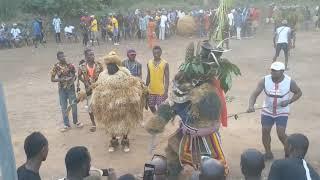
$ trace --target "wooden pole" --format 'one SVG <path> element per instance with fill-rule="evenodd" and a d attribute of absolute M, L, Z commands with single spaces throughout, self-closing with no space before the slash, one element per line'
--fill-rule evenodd
<path fill-rule="evenodd" d="M 0 169 L 0 180 L 17 180 L 16 167 L 13 149 L 10 133 L 10 131 L 7 113 L 5 104 L 5 100 L 3 88 L 1 82 L 0 85 Z"/>

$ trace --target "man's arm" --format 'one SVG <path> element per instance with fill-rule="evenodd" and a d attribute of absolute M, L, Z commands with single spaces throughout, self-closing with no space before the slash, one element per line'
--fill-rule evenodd
<path fill-rule="evenodd" d="M 290 90 L 293 94 L 294 92 L 294 94 L 289 103 L 290 104 L 296 101 L 302 96 L 302 92 L 301 90 L 294 80 L 291 80 Z"/>
<path fill-rule="evenodd" d="M 142 80 L 142 66 L 139 62 L 138 67 L 138 75 Z"/>
<path fill-rule="evenodd" d="M 165 69 L 165 73 L 164 71 L 165 75 L 164 73 L 165 79 L 165 95 L 168 95 L 169 81 L 169 64 L 167 62 Z"/>
<path fill-rule="evenodd" d="M 150 72 L 148 64 L 147 66 L 147 75 L 146 82 L 146 86 L 149 86 L 150 82 Z"/>
<path fill-rule="evenodd" d="M 248 112 L 253 112 L 255 111 L 254 106 L 254 105 L 256 102 L 257 97 L 258 97 L 263 90 L 264 88 L 264 79 L 262 79 L 258 84 L 258 85 L 255 90 L 251 95 L 249 101 L 249 107 L 247 111 Z"/>

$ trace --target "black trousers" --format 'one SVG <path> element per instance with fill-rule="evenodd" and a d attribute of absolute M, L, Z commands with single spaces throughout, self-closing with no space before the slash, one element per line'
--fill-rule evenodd
<path fill-rule="evenodd" d="M 61 37 L 60 33 L 56 33 L 55 37 L 56 39 L 56 43 L 61 43 Z"/>

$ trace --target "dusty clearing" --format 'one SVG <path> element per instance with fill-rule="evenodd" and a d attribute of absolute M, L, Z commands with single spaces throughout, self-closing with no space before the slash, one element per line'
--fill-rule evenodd
<path fill-rule="evenodd" d="M 56 50 L 63 50 L 67 56 L 68 61 L 78 64 L 82 56 L 83 47 L 79 44 L 66 44 L 58 45 L 50 43 L 44 48 L 34 49 L 30 47 L 26 48 L 6 50 L 0 50 L 0 80 L 4 83 L 12 137 L 16 158 L 17 165 L 20 166 L 25 160 L 23 145 L 24 139 L 31 131 L 41 131 L 49 138 L 50 150 L 48 158 L 41 168 L 41 175 L 44 180 L 51 180 L 63 177 L 65 172 L 64 159 L 67 150 L 72 146 L 81 145 L 87 146 L 90 150 L 94 167 L 114 167 L 119 174 L 128 172 L 137 174 L 142 173 L 143 164 L 152 157 L 147 154 L 150 136 L 143 128 L 136 128 L 131 134 L 131 152 L 127 154 L 119 152 L 110 155 L 107 151 L 107 144 L 109 139 L 99 127 L 96 133 L 89 133 L 90 121 L 83 104 L 79 104 L 79 120 L 85 124 L 84 129 L 74 129 L 66 133 L 59 133 L 58 128 L 62 122 L 61 113 L 58 98 L 57 85 L 49 81 L 49 70 L 56 61 Z M 320 55 L 320 34 L 313 32 L 308 33 L 298 32 L 297 46 L 290 58 L 290 70 L 288 74 L 294 78 L 303 91 L 303 97 L 296 103 L 291 106 L 291 114 L 288 125 L 288 133 L 301 132 L 307 135 L 311 143 L 307 159 L 320 172 L 320 156 L 319 149 L 320 125 L 319 119 L 320 95 L 316 94 L 320 87 L 319 79 Z M 238 41 L 232 40 L 231 45 L 233 50 L 225 55 L 233 62 L 240 66 L 243 76 L 235 79 L 232 90 L 228 95 L 236 97 L 234 101 L 228 104 L 228 110 L 230 114 L 246 110 L 249 96 L 259 79 L 269 72 L 269 68 L 274 51 L 271 42 L 271 30 L 254 39 Z M 231 170 L 230 179 L 241 179 L 239 164 L 240 153 L 247 148 L 256 148 L 263 151 L 260 135 L 260 114 L 258 112 L 250 115 L 242 115 L 238 121 L 230 119 L 228 128 L 221 131 L 224 149 Z M 190 41 L 194 41 L 197 39 L 176 37 L 159 43 L 163 49 L 163 56 L 170 64 L 170 73 L 171 79 L 184 58 L 185 48 Z M 147 43 L 136 40 L 128 42 L 121 42 L 121 46 L 115 47 L 109 44 L 94 48 L 97 59 L 110 50 L 114 48 L 125 58 L 127 48 L 135 48 L 138 53 L 137 58 L 144 66 L 144 80 L 146 71 L 146 63 L 152 56 L 151 50 L 147 48 Z M 283 148 L 276 136 L 275 129 L 272 131 L 272 148 L 276 158 L 284 157 Z M 166 143 L 161 143 L 157 151 L 161 152 Z M 169 132 L 164 135 L 158 136 L 158 140 L 168 137 Z M 269 171 L 270 163 L 267 163 L 268 168 L 264 171 L 265 176 Z M 150 116 L 151 112 L 145 112 L 145 120 Z M 169 125 L 168 130 L 173 131 L 175 126 Z M 262 105 L 261 96 L 257 104 Z M 284 60 L 283 54 L 279 60 Z"/>

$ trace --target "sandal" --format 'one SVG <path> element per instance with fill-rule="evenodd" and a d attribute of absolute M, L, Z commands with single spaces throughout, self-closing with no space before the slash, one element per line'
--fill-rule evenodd
<path fill-rule="evenodd" d="M 95 132 L 96 130 L 96 126 L 92 125 L 94 126 L 91 126 L 90 131 L 91 132 Z"/>
<path fill-rule="evenodd" d="M 65 132 L 69 130 L 71 128 L 69 126 L 65 126 L 59 130 L 61 131 L 59 132 Z"/>

